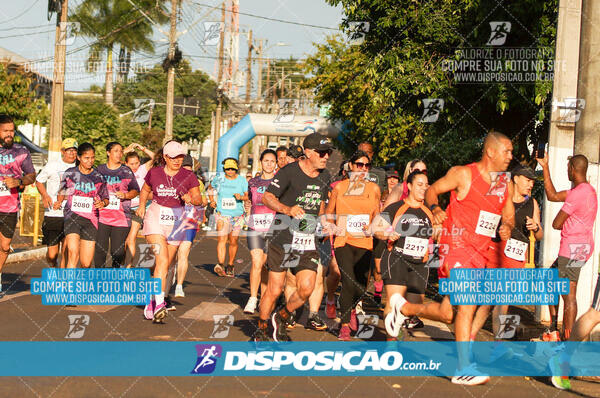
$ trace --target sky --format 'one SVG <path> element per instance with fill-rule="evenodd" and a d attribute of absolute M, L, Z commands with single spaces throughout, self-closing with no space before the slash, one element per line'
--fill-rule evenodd
<path fill-rule="evenodd" d="M 332 7 L 322 0 L 239 0 L 239 23 L 240 27 L 239 48 L 239 58 L 240 68 L 246 70 L 247 33 L 251 28 L 254 39 L 263 39 L 264 57 L 275 58 L 303 58 L 314 51 L 313 43 L 322 43 L 328 35 L 340 33 L 337 29 L 343 17 L 341 8 Z M 47 16 L 47 0 L 28 0 L 10 1 L 4 0 L 0 12 L 0 46 L 31 60 L 35 69 L 46 76 L 52 77 L 56 15 L 49 23 Z M 220 1 L 210 0 L 182 0 L 182 8 L 177 30 L 182 33 L 179 39 L 179 46 L 185 58 L 191 61 L 193 69 L 200 69 L 214 77 L 216 71 L 215 57 L 218 51 L 217 46 L 203 46 L 204 22 L 221 21 Z M 67 48 L 66 90 L 85 91 L 91 84 L 104 85 L 104 73 L 89 74 L 85 70 L 85 61 L 88 55 L 87 46 L 92 43 L 91 38 L 75 37 Z M 155 52 L 153 56 L 139 54 L 131 61 L 138 70 L 144 70 L 161 61 L 166 55 L 168 48 L 167 36 L 155 29 Z M 69 9 L 73 11 L 83 0 L 69 0 Z M 253 73 L 255 82 L 257 65 L 253 63 Z M 169 24 L 162 26 L 163 31 L 168 32 Z M 282 23 L 272 19 L 288 21 L 294 23 Z M 116 48 L 114 58 L 119 54 Z M 240 93 L 245 90 L 241 86 Z"/>

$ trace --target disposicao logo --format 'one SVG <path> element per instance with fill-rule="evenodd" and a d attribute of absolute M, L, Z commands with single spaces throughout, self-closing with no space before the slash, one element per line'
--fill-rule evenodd
<path fill-rule="evenodd" d="M 214 372 L 217 362 L 217 358 L 220 358 L 222 355 L 222 349 L 221 345 L 217 344 L 197 344 L 196 347 L 198 358 L 195 366 L 191 373 L 194 374 L 208 374 Z"/>

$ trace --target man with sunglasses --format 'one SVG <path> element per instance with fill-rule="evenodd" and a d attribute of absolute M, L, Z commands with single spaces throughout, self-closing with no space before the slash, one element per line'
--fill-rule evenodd
<path fill-rule="evenodd" d="M 330 140 L 316 132 L 307 136 L 304 141 L 305 158 L 286 166 L 277 173 L 263 196 L 263 203 L 277 213 L 270 230 L 272 237 L 268 245 L 267 265 L 269 272 L 267 290 L 260 303 L 260 315 L 257 329 L 253 341 L 266 341 L 269 317 L 273 328 L 273 340 L 278 341 L 289 341 L 286 328 L 293 312 L 304 304 L 314 290 L 319 262 L 319 256 L 315 242 L 317 219 L 324 211 L 324 205 L 331 176 L 325 168 L 333 149 Z M 296 290 L 286 301 L 286 305 L 271 315 L 276 300 L 282 292 L 288 268 L 296 276 Z"/>

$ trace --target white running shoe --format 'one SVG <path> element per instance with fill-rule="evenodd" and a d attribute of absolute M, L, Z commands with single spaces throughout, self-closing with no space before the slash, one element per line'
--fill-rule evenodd
<path fill-rule="evenodd" d="M 244 313 L 251 314 L 252 314 L 255 312 L 257 305 L 258 301 L 257 297 L 250 297 L 244 309 Z"/>
<path fill-rule="evenodd" d="M 472 364 L 460 370 L 457 370 L 455 375 L 451 380 L 453 384 L 468 385 L 481 385 L 489 382 L 490 378 L 489 376 L 482 373 L 476 368 L 475 364 Z"/>
<path fill-rule="evenodd" d="M 358 315 L 366 315 L 363 309 L 363 306 L 362 301 L 359 301 L 356 306 L 355 308 L 357 316 Z"/>
<path fill-rule="evenodd" d="M 182 285 L 176 285 L 175 293 L 174 297 L 185 297 L 184 291 L 183 290 Z"/>
<path fill-rule="evenodd" d="M 406 317 L 401 312 L 402 308 L 406 302 L 406 300 L 401 294 L 397 293 L 391 296 L 390 301 L 391 312 L 385 316 L 385 324 L 386 330 L 389 336 L 393 337 L 397 337 L 400 333 L 401 327 L 405 321 Z"/>

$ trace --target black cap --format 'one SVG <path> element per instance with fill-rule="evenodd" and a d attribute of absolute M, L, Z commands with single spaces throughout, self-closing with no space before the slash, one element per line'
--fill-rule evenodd
<path fill-rule="evenodd" d="M 287 153 L 287 155 L 295 159 L 298 159 L 304 156 L 303 148 L 299 145 L 292 145 L 288 148 Z"/>
<path fill-rule="evenodd" d="M 185 155 L 184 160 L 183 158 L 182 166 L 186 166 L 193 167 L 193 158 L 188 154 L 189 155 Z"/>
<path fill-rule="evenodd" d="M 395 170 L 388 170 L 386 174 L 387 178 L 394 177 L 392 178 L 397 178 L 399 181 L 400 179 L 399 173 Z"/>
<path fill-rule="evenodd" d="M 313 133 L 307 136 L 306 136 L 303 143 L 304 149 L 310 149 L 318 151 L 325 151 L 333 149 L 331 142 L 327 137 L 318 133 Z"/>
<path fill-rule="evenodd" d="M 518 164 L 511 172 L 512 176 L 517 176 L 519 175 L 524 176 L 529 179 L 534 180 L 537 178 L 535 172 L 529 167 Z"/>

